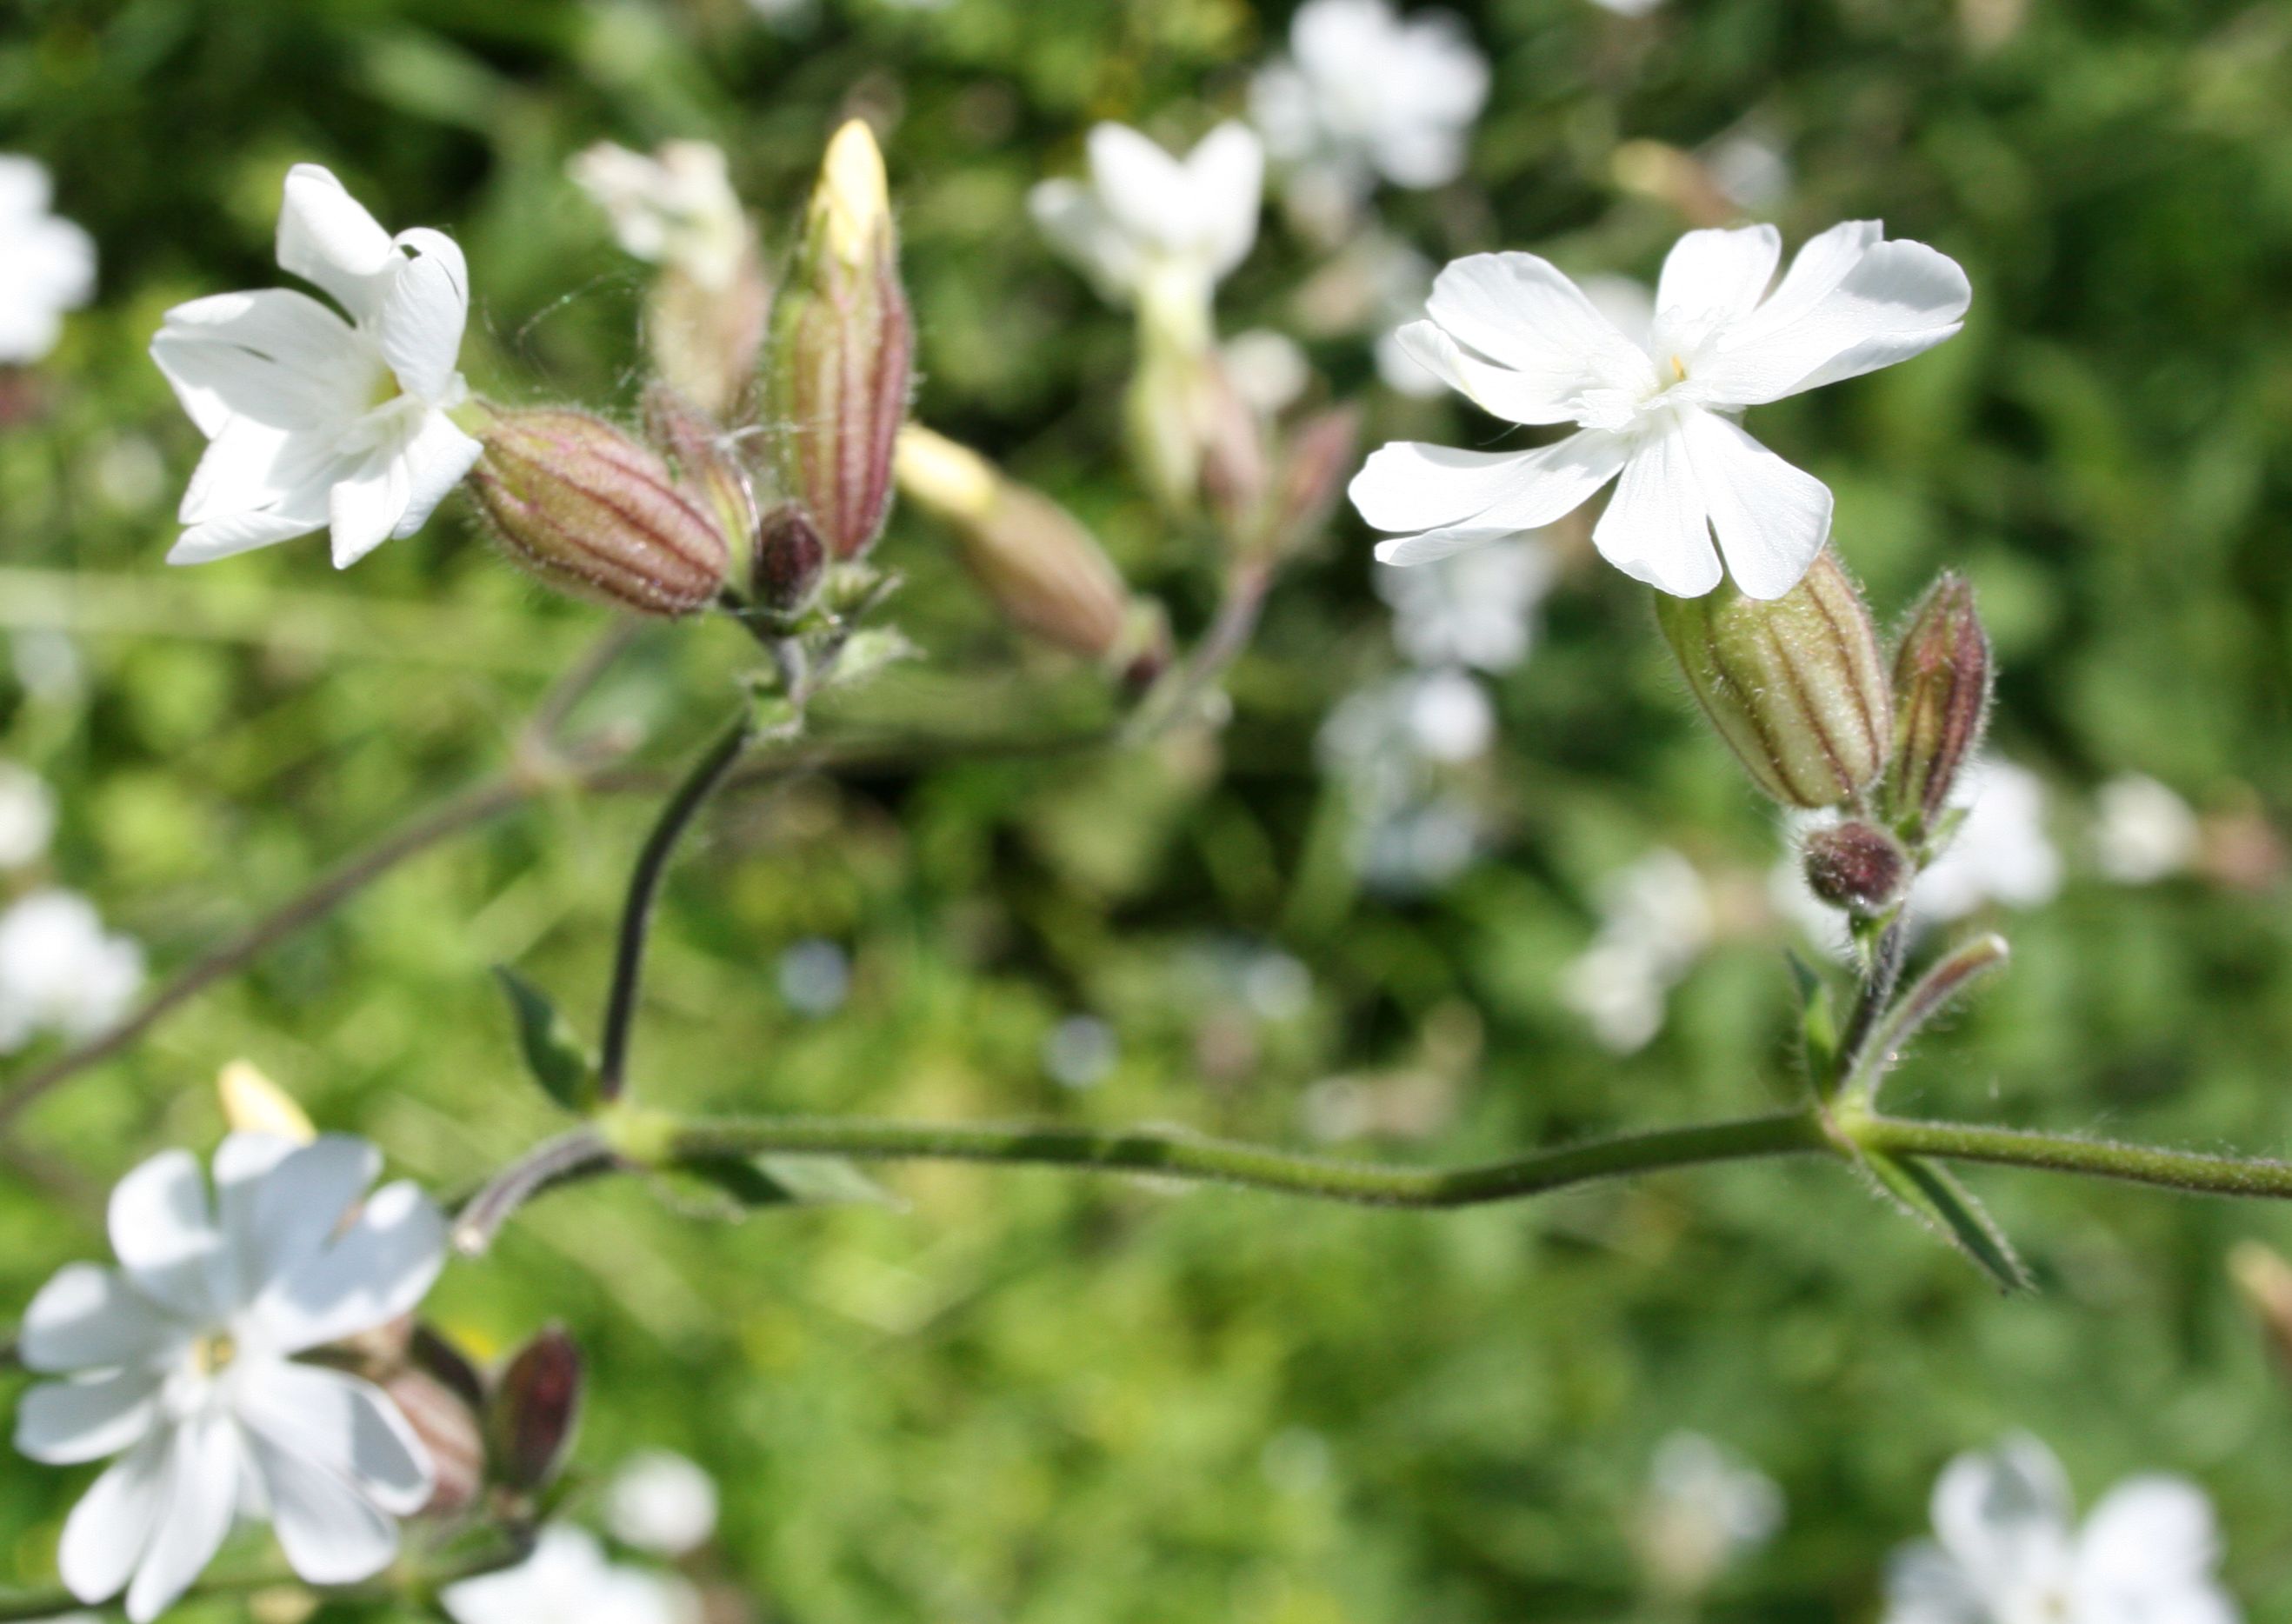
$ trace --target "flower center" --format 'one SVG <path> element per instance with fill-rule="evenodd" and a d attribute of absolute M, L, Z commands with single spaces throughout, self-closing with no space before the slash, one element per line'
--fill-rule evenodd
<path fill-rule="evenodd" d="M 190 1351 L 190 1361 L 193 1369 L 201 1377 L 212 1378 L 219 1374 L 234 1361 L 238 1352 L 235 1339 L 227 1332 L 218 1332 L 195 1339 Z"/>

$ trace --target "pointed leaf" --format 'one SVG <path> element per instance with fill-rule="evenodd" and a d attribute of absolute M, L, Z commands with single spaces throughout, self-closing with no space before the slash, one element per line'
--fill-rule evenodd
<path fill-rule="evenodd" d="M 730 1219 L 761 1208 L 833 1205 L 901 1206 L 898 1199 L 850 1161 L 837 1157 L 766 1156 L 691 1159 L 679 1163 L 663 1195 L 677 1204 L 714 1209 L 714 1215 Z"/>
<path fill-rule="evenodd" d="M 506 966 L 496 966 L 495 972 L 510 1003 L 517 1028 L 521 1053 L 534 1079 L 556 1103 L 567 1111 L 585 1114 L 598 1103 L 596 1062 L 569 1022 L 543 992 Z"/>
<path fill-rule="evenodd" d="M 1785 950 L 1800 1003 L 1804 1058 L 1809 1081 L 1818 1094 L 1828 1094 L 1836 1080 L 1839 1033 L 1829 987 L 1818 972 L 1795 950 Z"/>
<path fill-rule="evenodd" d="M 1935 1163 L 1867 1149 L 1861 1151 L 1862 1163 L 1884 1194 L 1986 1273 L 2003 1292 L 2009 1294 L 2032 1289 L 2035 1282 L 2000 1228 L 1970 1192 L 1947 1170 Z"/>

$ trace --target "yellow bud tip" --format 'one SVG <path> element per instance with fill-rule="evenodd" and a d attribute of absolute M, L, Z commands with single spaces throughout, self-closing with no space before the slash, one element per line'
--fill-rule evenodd
<path fill-rule="evenodd" d="M 889 227 L 889 200 L 884 160 L 872 132 L 864 120 L 851 119 L 836 131 L 827 149 L 815 205 L 823 221 L 830 252 L 848 263 L 861 265 L 873 259 L 879 235 Z"/>
<path fill-rule="evenodd" d="M 996 502 L 1001 480 L 991 464 L 974 451 L 919 425 L 908 424 L 900 429 L 895 447 L 894 471 L 900 489 L 919 505 L 948 520 L 975 522 L 983 520 Z"/>
<path fill-rule="evenodd" d="M 250 1062 L 240 1059 L 226 1064 L 217 1079 L 217 1088 L 225 1120 L 232 1132 L 270 1135 L 307 1144 L 317 1137 L 317 1130 L 309 1117 L 285 1091 Z"/>

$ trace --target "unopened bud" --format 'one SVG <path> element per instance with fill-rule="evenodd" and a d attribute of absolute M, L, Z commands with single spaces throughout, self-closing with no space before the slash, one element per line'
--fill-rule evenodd
<path fill-rule="evenodd" d="M 512 1361 L 501 1378 L 490 1403 L 487 1424 L 488 1451 L 496 1481 L 518 1492 L 535 1492 L 553 1483 L 569 1449 L 577 1419 L 583 1385 L 583 1366 L 578 1348 L 561 1329 L 552 1327 L 537 1335 Z"/>
<path fill-rule="evenodd" d="M 766 416 L 776 425 L 780 490 L 801 505 L 835 560 L 851 560 L 867 552 L 882 531 L 892 497 L 893 443 L 907 410 L 912 366 L 912 322 L 898 270 L 897 249 L 880 152 L 866 124 L 854 120 L 843 126 L 830 143 L 792 276 L 775 303 Z"/>
<path fill-rule="evenodd" d="M 1804 842 L 1802 854 L 1807 882 L 1816 896 L 1825 902 L 1864 917 L 1882 915 L 1902 900 L 1913 870 L 1908 852 L 1890 831 L 1862 820 L 1850 820 L 1809 832 Z"/>
<path fill-rule="evenodd" d="M 715 522 L 728 547 L 728 574 L 736 574 L 744 562 L 757 525 L 757 508 L 750 474 L 712 416 L 666 383 L 657 382 L 647 388 L 642 402 L 647 434 L 670 462 L 672 471 L 689 497 L 696 497 Z"/>
<path fill-rule="evenodd" d="M 227 1063 L 217 1077 L 218 1094 L 225 1120 L 232 1132 L 268 1135 L 306 1145 L 319 1135 L 310 1118 L 293 1098 L 250 1062 L 239 1060 Z"/>
<path fill-rule="evenodd" d="M 1151 639 L 1134 611 L 1126 585 L 1091 533 L 1072 514 L 1037 490 L 1009 479 L 978 454 L 920 426 L 910 425 L 900 437 L 897 467 L 901 489 L 918 505 L 950 524 L 962 541 L 964 561 L 1008 619 L 1050 642 L 1088 658 L 1126 663 L 1149 652 L 1142 638 Z"/>
<path fill-rule="evenodd" d="M 1358 408 L 1344 406 L 1326 410 L 1303 423 L 1291 440 L 1268 536 L 1268 545 L 1275 558 L 1286 557 L 1309 543 L 1325 529 L 1347 478 L 1356 466 L 1360 419 Z"/>
<path fill-rule="evenodd" d="M 807 605 L 819 586 L 828 558 L 826 544 L 803 509 L 783 505 L 763 518 L 757 534 L 751 579 L 755 597 L 761 604 L 781 614 L 793 614 Z"/>
<path fill-rule="evenodd" d="M 471 475 L 480 506 L 499 540 L 516 560 L 554 586 L 648 614 L 672 617 L 690 613 L 715 601 L 730 564 L 727 543 L 718 523 L 675 479 L 661 456 L 601 418 L 573 409 L 546 408 L 499 413 L 480 435 L 484 449 Z"/>
<path fill-rule="evenodd" d="M 1976 752 L 1985 724 L 1994 675 L 1989 642 L 1978 614 L 1972 586 L 1963 578 L 1948 572 L 1936 581 L 1912 616 L 1895 655 L 1894 683 L 1898 709 L 1885 790 L 1886 811 L 1892 819 L 1915 835 L 1931 827 L 1941 812 L 1960 771 Z"/>
<path fill-rule="evenodd" d="M 411 1427 L 434 1466 L 433 1493 L 422 1511 L 432 1516 L 448 1517 L 467 1507 L 477 1499 L 485 1479 L 486 1449 L 478 1415 L 465 1398 L 443 1381 L 422 1369 L 406 1368 L 382 1382 L 382 1388 Z"/>
<path fill-rule="evenodd" d="M 1763 790 L 1782 803 L 1810 809 L 1840 805 L 1857 796 L 1880 772 L 1893 731 L 1892 706 L 1875 627 L 1858 590 L 1827 549 L 1790 592 L 1771 602 L 1749 598 L 1728 580 L 1702 598 L 1681 598 L 1657 593 L 1658 622 L 1704 711 Z"/>
<path fill-rule="evenodd" d="M 2272 1352 L 2287 1373 L 2292 1375 L 2292 1265 L 2279 1253 L 2258 1241 L 2244 1241 L 2231 1250 L 2229 1270 L 2244 1300 L 2258 1320 Z"/>

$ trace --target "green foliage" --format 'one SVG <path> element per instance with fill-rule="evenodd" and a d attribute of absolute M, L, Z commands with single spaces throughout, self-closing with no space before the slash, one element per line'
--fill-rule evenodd
<path fill-rule="evenodd" d="M 597 1060 L 567 1020 L 545 994 L 506 966 L 496 966 L 493 970 L 511 1006 L 521 1056 L 530 1075 L 550 1099 L 563 1110 L 585 1115 L 598 1104 Z"/>

